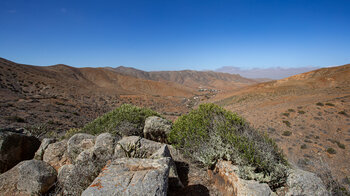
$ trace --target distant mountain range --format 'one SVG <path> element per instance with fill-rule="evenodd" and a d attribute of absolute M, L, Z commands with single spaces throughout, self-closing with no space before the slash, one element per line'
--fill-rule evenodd
<path fill-rule="evenodd" d="M 234 74 L 238 74 L 242 76 L 243 77 L 257 79 L 263 79 L 263 81 L 269 79 L 273 79 L 275 80 L 284 78 L 299 74 L 310 71 L 315 70 L 321 68 L 319 67 L 309 66 L 305 67 L 291 68 L 283 68 L 279 67 L 271 68 L 260 68 L 246 69 L 242 69 L 238 67 L 229 66 L 225 66 L 214 70 L 217 72 L 229 73 Z"/>

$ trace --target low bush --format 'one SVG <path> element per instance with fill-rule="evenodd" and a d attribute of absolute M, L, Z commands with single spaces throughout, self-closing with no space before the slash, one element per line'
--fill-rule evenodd
<path fill-rule="evenodd" d="M 143 132 L 143 128 L 145 123 L 146 118 L 152 116 L 161 116 L 156 112 L 146 108 L 142 108 L 128 104 L 124 104 L 119 107 L 107 113 L 102 116 L 97 118 L 82 128 L 81 132 L 92 134 L 94 135 L 106 132 L 117 135 L 122 136 L 136 135 L 141 136 Z"/>
<path fill-rule="evenodd" d="M 299 110 L 298 113 L 301 114 L 305 114 L 305 111 L 301 110 Z"/>
<path fill-rule="evenodd" d="M 288 121 L 282 121 L 286 126 L 291 127 L 291 123 Z"/>
<path fill-rule="evenodd" d="M 332 103 L 325 103 L 325 105 L 330 106 L 336 106 Z"/>
<path fill-rule="evenodd" d="M 288 112 L 295 112 L 295 110 L 293 109 L 288 109 Z"/>
<path fill-rule="evenodd" d="M 285 131 L 281 134 L 284 136 L 289 136 L 293 133 L 290 131 Z"/>
<path fill-rule="evenodd" d="M 341 111 L 337 113 L 343 115 L 345 116 L 349 116 L 348 115 L 345 111 Z"/>
<path fill-rule="evenodd" d="M 283 113 L 281 114 L 287 117 L 289 117 L 289 113 L 285 112 L 286 113 Z"/>
<path fill-rule="evenodd" d="M 277 146 L 275 142 L 266 135 L 262 134 L 250 127 L 244 119 L 236 114 L 226 110 L 214 104 L 201 104 L 198 109 L 193 110 L 189 113 L 178 118 L 175 122 L 169 136 L 168 140 L 177 148 L 183 151 L 184 154 L 189 156 L 206 166 L 210 167 L 214 165 L 218 159 L 222 159 L 231 161 L 235 164 L 242 165 L 239 175 L 245 179 L 254 179 L 259 181 L 268 183 L 273 188 L 277 187 L 284 183 L 287 173 L 288 164 L 282 152 Z"/>
<path fill-rule="evenodd" d="M 316 103 L 317 106 L 324 106 L 324 104 L 320 102 Z"/>
<path fill-rule="evenodd" d="M 299 147 L 302 149 L 306 149 L 307 147 L 307 145 L 305 144 L 303 144 Z"/>
<path fill-rule="evenodd" d="M 330 154 L 336 154 L 336 153 L 335 149 L 334 149 L 330 147 L 328 149 L 327 147 L 327 152 Z"/>

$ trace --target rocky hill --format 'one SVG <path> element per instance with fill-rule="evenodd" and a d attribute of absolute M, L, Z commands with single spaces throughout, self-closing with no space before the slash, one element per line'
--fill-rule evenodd
<path fill-rule="evenodd" d="M 287 163 L 278 148 L 270 139 L 248 125 L 237 115 L 212 104 L 205 104 L 185 115 L 173 124 L 155 112 L 150 110 L 129 105 L 124 105 L 100 117 L 89 123 L 83 128 L 68 132 L 65 138 L 45 138 L 41 142 L 35 137 L 26 135 L 24 131 L 8 130 L 0 130 L 0 163 L 2 174 L 0 174 L 0 195 L 85 195 L 157 195 L 161 196 L 170 195 L 255 195 L 259 196 L 268 195 L 328 195 L 332 192 L 327 190 L 319 177 L 312 173 L 297 169 Z M 202 139 L 217 140 L 216 145 L 197 148 Z M 181 139 L 181 134 L 188 134 L 193 135 L 185 140 Z M 220 129 L 223 122 L 228 129 L 224 133 Z M 40 144 L 30 148 L 26 146 L 29 142 Z M 180 126 L 188 126 L 184 133 L 179 131 Z M 199 133 L 196 125 L 205 126 Z M 111 125 L 116 126 L 117 130 L 111 129 Z M 208 120 L 212 126 L 206 127 Z M 199 116 L 203 119 L 195 121 Z M 221 147 L 230 147 L 225 150 Z M 186 153 L 190 149 L 190 154 Z M 24 149 L 27 153 L 23 154 Z"/>
<path fill-rule="evenodd" d="M 329 186 L 332 186 L 332 179 L 335 179 L 344 186 L 349 188 L 349 182 L 350 170 L 348 162 L 350 158 L 349 150 L 350 144 L 350 65 L 337 66 L 339 67 L 325 68 L 297 75 L 283 79 L 254 85 L 240 90 L 222 93 L 213 98 L 208 102 L 215 102 L 229 110 L 234 111 L 243 116 L 256 127 L 267 132 L 273 138 L 275 138 L 278 144 L 284 151 L 290 161 L 302 168 L 318 173 L 325 180 L 329 181 Z"/>

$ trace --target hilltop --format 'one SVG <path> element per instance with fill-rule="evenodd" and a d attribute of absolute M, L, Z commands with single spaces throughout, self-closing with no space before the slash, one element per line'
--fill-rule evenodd
<path fill-rule="evenodd" d="M 257 84 L 235 91 L 227 92 L 219 94 L 208 101 L 215 102 L 229 110 L 237 112 L 243 116 L 256 127 L 267 132 L 271 137 L 275 138 L 279 146 L 283 149 L 287 156 L 289 161 L 300 167 L 317 173 L 330 182 L 332 177 L 347 186 L 349 186 L 347 181 L 350 171 L 348 160 L 350 160 L 350 114 L 350 64 L 336 67 L 319 69 L 278 80 Z"/>

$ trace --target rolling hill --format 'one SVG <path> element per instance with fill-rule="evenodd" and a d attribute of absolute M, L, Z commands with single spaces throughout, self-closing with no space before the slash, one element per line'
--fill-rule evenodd
<path fill-rule="evenodd" d="M 223 92 L 212 98 L 207 102 L 214 102 L 230 110 L 238 113 L 245 117 L 251 124 L 263 131 L 268 133 L 271 137 L 276 139 L 278 145 L 282 147 L 289 160 L 296 165 L 302 168 L 309 170 L 318 174 L 331 185 L 333 178 L 347 186 L 346 180 L 350 173 L 350 168 L 348 163 L 350 156 L 350 64 L 341 66 L 329 68 L 325 68 L 300 74 L 279 80 L 256 84 L 250 86 L 242 89 L 229 92 Z"/>

